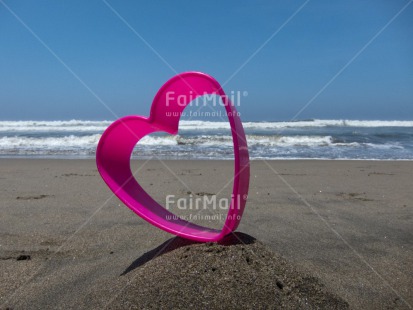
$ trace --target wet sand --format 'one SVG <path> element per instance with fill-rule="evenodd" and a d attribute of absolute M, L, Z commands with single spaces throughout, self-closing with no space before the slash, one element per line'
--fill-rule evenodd
<path fill-rule="evenodd" d="M 319 293 L 329 300 L 340 300 L 334 305 L 343 306 L 347 303 L 354 309 L 409 309 L 413 304 L 413 203 L 412 184 L 413 162 L 375 161 L 269 161 L 253 161 L 251 167 L 250 195 L 241 225 L 237 230 L 261 241 L 249 257 L 259 265 L 251 265 L 235 260 L 245 280 L 255 267 L 259 280 L 256 285 L 277 288 L 276 277 L 264 277 L 266 267 L 269 275 L 280 265 L 287 266 L 278 273 L 293 279 L 313 279 Z M 146 273 L 145 268 L 152 274 L 165 266 L 165 270 L 157 273 L 158 283 L 162 283 L 162 275 L 172 274 L 176 279 L 176 289 L 184 289 L 179 284 L 179 276 L 166 261 L 179 263 L 179 257 L 187 246 L 195 253 L 190 257 L 212 268 L 217 256 L 205 261 L 201 254 L 208 245 L 188 245 L 157 255 L 159 246 L 177 239 L 145 222 L 124 206 L 112 194 L 101 179 L 92 160 L 4 159 L 0 160 L 0 308 L 83 308 L 98 307 L 119 308 L 153 304 L 148 302 L 155 290 L 163 290 L 160 286 L 142 296 L 130 290 L 139 290 L 137 279 L 142 279 Z M 144 161 L 133 161 L 133 170 L 145 189 L 160 203 L 165 204 L 166 196 L 172 194 L 176 198 L 200 197 L 217 195 L 217 199 L 229 197 L 231 193 L 233 167 L 231 161 Z M 181 210 L 175 207 L 173 211 L 185 216 L 197 213 L 199 223 L 220 228 L 224 210 Z M 208 282 L 218 283 L 223 274 L 229 274 L 228 281 L 235 281 L 237 272 L 224 269 L 226 264 L 218 264 L 214 278 L 208 269 Z M 204 298 L 198 291 L 198 299 L 184 302 L 206 302 L 199 307 L 215 306 L 213 297 Z M 240 258 L 240 245 L 231 245 L 222 251 Z M 261 252 L 270 251 L 266 259 L 258 259 Z M 286 285 L 285 290 L 292 289 L 300 280 Z M 221 215 L 215 218 L 207 217 L 212 213 Z M 296 277 L 284 270 L 294 270 Z M 241 281 L 240 289 L 245 288 L 246 283 Z M 192 280 L 205 279 L 205 274 Z M 257 243 L 245 245 L 246 250 Z M 308 288 L 311 297 L 316 293 Z M 170 291 L 171 287 L 164 286 L 165 291 Z M 224 262 L 229 256 L 220 257 Z M 145 296 L 149 299 L 139 302 Z"/>

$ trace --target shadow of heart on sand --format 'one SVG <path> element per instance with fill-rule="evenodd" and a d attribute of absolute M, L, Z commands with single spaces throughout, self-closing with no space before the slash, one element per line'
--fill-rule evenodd
<path fill-rule="evenodd" d="M 169 239 L 157 247 L 145 253 L 134 261 L 122 272 L 121 276 L 126 274 L 141 266 L 155 258 L 160 256 L 164 254 L 175 250 L 180 248 L 184 246 L 188 246 L 194 244 L 199 244 L 201 243 L 192 240 L 181 238 L 183 237 L 176 237 Z M 244 244 L 246 245 L 254 243 L 256 240 L 255 238 L 247 234 L 240 232 L 235 232 L 228 235 L 221 240 L 217 244 L 224 246 L 229 246 L 239 244 Z"/>

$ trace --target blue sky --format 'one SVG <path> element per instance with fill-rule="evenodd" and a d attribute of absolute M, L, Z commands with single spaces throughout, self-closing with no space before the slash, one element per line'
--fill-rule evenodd
<path fill-rule="evenodd" d="M 306 1 L 145 1 L 107 1 L 156 52 L 149 47 L 102 1 L 18 1 L 0 0 L 0 120 L 109 119 L 131 114 L 148 115 L 153 96 L 162 84 L 177 72 L 200 71 L 210 74 L 223 83 L 233 76 L 223 89 L 227 91 L 247 91 L 249 96 L 243 97 L 239 108 L 242 120 L 290 120 L 409 2 L 405 0 L 389 0 L 309 1 L 297 12 Z M 342 119 L 413 119 L 413 2 L 385 29 L 319 94 L 297 118 Z M 116 117 L 46 49 L 1 2 L 7 5 L 116 115 Z M 274 37 L 257 53 L 257 49 L 275 33 Z M 240 66 L 255 53 L 254 57 L 239 71 Z M 162 61 L 158 55 L 165 59 L 169 66 Z"/>

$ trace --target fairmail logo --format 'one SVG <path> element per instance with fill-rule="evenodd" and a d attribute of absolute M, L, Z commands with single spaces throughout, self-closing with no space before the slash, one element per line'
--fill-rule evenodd
<path fill-rule="evenodd" d="M 182 197 L 178 198 L 174 195 L 170 195 L 166 196 L 166 201 L 165 205 L 167 210 L 173 207 L 176 207 L 181 210 L 219 210 L 227 210 L 230 208 L 236 208 L 236 206 L 240 207 L 242 200 L 247 200 L 247 195 L 231 195 L 231 198 L 220 198 L 218 199 L 216 195 L 211 195 L 195 196 L 191 194 L 189 197 Z"/>
<path fill-rule="evenodd" d="M 182 107 L 191 106 L 200 106 L 212 105 L 213 107 L 220 106 L 226 106 L 225 102 L 231 101 L 233 105 L 237 106 L 241 106 L 241 102 L 244 97 L 248 96 L 248 91 L 230 91 L 229 95 L 225 95 L 223 99 L 218 93 L 203 93 L 202 95 L 198 94 L 193 91 L 189 91 L 189 96 L 181 93 L 177 93 L 174 91 L 170 91 L 166 93 L 166 106 L 170 106 L 172 104 L 177 104 Z"/>

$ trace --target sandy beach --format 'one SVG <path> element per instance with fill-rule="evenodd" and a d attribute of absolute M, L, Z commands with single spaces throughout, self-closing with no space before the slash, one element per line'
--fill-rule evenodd
<path fill-rule="evenodd" d="M 314 277 L 323 287 L 346 302 L 352 309 L 409 309 L 413 304 L 413 200 L 412 185 L 413 161 L 365 161 L 286 160 L 282 161 L 251 161 L 250 193 L 243 219 L 238 231 L 258 239 L 269 250 L 295 268 Z M 159 259 L 172 260 L 184 252 L 180 246 L 156 257 L 153 252 L 174 237 L 148 224 L 123 205 L 110 191 L 99 176 L 94 160 L 28 159 L 0 159 L 0 309 L 88 308 L 95 307 L 122 308 L 122 301 L 129 300 L 123 306 L 133 308 L 130 289 L 139 290 L 137 279 L 144 277 L 143 267 L 151 271 L 164 267 L 170 272 L 174 265 L 159 264 Z M 165 205 L 166 196 L 171 194 L 178 198 L 212 196 L 222 198 L 231 196 L 233 165 L 231 161 L 152 161 L 137 160 L 132 163 L 134 173 L 146 190 L 159 202 Z M 200 215 L 195 221 L 217 228 L 222 226 L 220 219 Z M 211 210 L 179 210 L 171 210 L 184 216 L 210 214 Z M 265 266 L 265 258 L 254 257 L 251 253 L 251 259 L 258 260 Z M 222 209 L 211 213 L 225 215 Z"/>

